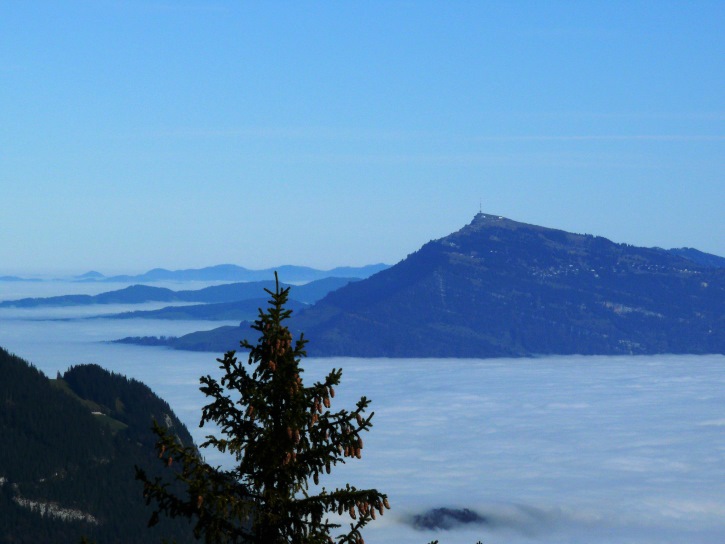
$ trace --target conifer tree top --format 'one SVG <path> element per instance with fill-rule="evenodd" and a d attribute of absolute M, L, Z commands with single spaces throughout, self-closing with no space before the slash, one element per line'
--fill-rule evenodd
<path fill-rule="evenodd" d="M 201 426 L 211 423 L 219 428 L 219 435 L 208 435 L 201 448 L 212 447 L 231 456 L 236 464 L 229 470 L 211 467 L 193 449 L 181 447 L 166 431 L 158 427 L 160 459 L 169 466 L 177 459 L 176 479 L 186 488 L 188 499 L 173 494 L 161 480 L 149 481 L 142 472 L 138 476 L 144 483 L 148 503 L 155 502 L 154 522 L 160 512 L 172 516 L 182 515 L 195 520 L 195 533 L 209 542 L 247 542 L 263 544 L 302 543 L 362 543 L 361 529 L 389 506 L 387 496 L 374 489 L 360 490 L 348 484 L 342 488 L 327 490 L 323 479 L 339 463 L 362 458 L 363 446 L 362 434 L 371 428 L 373 414 L 366 414 L 370 401 L 363 396 L 353 409 L 332 412 L 332 400 L 342 375 L 341 369 L 333 369 L 324 380 L 307 386 L 302 379 L 301 359 L 306 356 L 304 337 L 294 340 L 285 323 L 291 313 L 285 306 L 290 288 L 280 289 L 277 274 L 275 291 L 266 290 L 270 297 L 268 309 L 261 310 L 252 328 L 260 334 L 255 345 L 245 340 L 239 345 L 249 351 L 246 362 L 240 362 L 234 351 L 227 352 L 219 361 L 224 376 L 218 381 L 208 375 L 201 378 L 201 390 L 211 401 L 202 409 Z M 341 524 L 347 516 L 346 528 Z"/>

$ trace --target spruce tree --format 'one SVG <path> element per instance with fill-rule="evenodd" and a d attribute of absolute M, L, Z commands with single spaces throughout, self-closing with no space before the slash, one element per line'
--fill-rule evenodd
<path fill-rule="evenodd" d="M 173 517 L 182 516 L 192 519 L 194 534 L 209 543 L 299 544 L 338 543 L 362 544 L 361 528 L 389 507 L 387 496 L 374 489 L 361 490 L 351 486 L 329 490 L 318 484 L 339 463 L 361 458 L 363 450 L 362 434 L 371 428 L 373 414 L 366 415 L 370 401 L 363 396 L 352 410 L 331 411 L 331 404 L 342 375 L 341 369 L 333 369 L 323 381 L 304 386 L 300 361 L 306 355 L 303 335 L 295 341 L 285 323 L 292 312 L 284 308 L 290 288 L 280 289 L 278 280 L 275 291 L 265 290 L 271 296 L 268 309 L 262 310 L 251 328 L 260 333 L 257 344 L 241 341 L 241 348 L 250 351 L 246 362 L 239 361 L 234 351 L 227 352 L 219 362 L 224 375 L 218 381 L 208 375 L 201 378 L 201 391 L 212 400 L 203 408 L 200 426 L 213 422 L 219 429 L 219 436 L 209 435 L 201 448 L 211 447 L 232 457 L 235 466 L 227 470 L 207 464 L 195 448 L 181 446 L 173 435 L 157 425 L 159 459 L 169 468 L 175 482 L 160 478 L 149 479 L 143 471 L 137 469 L 137 478 L 143 482 L 146 503 L 156 505 L 149 524 L 157 523 L 160 514 Z M 343 529 L 336 516 L 350 517 Z"/>

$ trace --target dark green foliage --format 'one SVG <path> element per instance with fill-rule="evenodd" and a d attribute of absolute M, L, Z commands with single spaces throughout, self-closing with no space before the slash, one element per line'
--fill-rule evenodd
<path fill-rule="evenodd" d="M 163 401 L 159 399 L 143 384 L 106 371 L 96 365 L 75 367 L 66 373 L 72 384 L 61 379 L 53 382 L 23 360 L 0 349 L 0 435 L 3 439 L 0 453 L 0 543 L 55 543 L 78 542 L 83 535 L 101 544 L 158 542 L 162 536 L 176 539 L 179 544 L 192 541 L 183 521 L 170 520 L 152 532 L 146 528 L 147 512 L 137 485 L 133 480 L 134 466 L 139 465 L 154 471 L 159 470 L 149 450 L 156 439 L 148 430 L 153 416 L 164 421 L 168 415 L 175 432 L 191 445 L 190 436 Z M 65 512 L 76 512 L 70 519 L 63 520 L 58 516 L 42 516 L 30 509 L 30 504 L 41 505 L 51 504 Z M 106 416 L 93 415 L 91 411 L 102 411 Z"/>
<path fill-rule="evenodd" d="M 148 386 L 134 379 L 129 379 L 122 375 L 106 371 L 97 365 L 73 366 L 63 375 L 63 379 L 73 391 L 82 398 L 100 405 L 100 411 L 127 426 L 125 436 L 130 440 L 141 443 L 144 447 L 153 446 L 156 441 L 156 435 L 151 431 L 152 422 L 156 421 L 169 428 L 182 444 L 193 446 L 193 440 L 185 426 L 178 421 L 167 402 L 157 397 Z"/>
<path fill-rule="evenodd" d="M 266 311 L 261 311 L 252 328 L 261 334 L 255 346 L 243 340 L 241 347 L 249 350 L 248 361 L 240 362 L 232 350 L 219 361 L 224 376 L 218 381 L 209 376 L 201 377 L 202 390 L 212 401 L 203 408 L 201 424 L 213 423 L 219 427 L 221 436 L 208 436 L 202 447 L 212 447 L 231 456 L 236 464 L 228 471 L 207 465 L 195 450 L 183 447 L 163 429 L 156 428 L 159 438 L 158 451 L 164 466 L 182 466 L 176 476 L 188 490 L 183 496 L 173 493 L 160 478 L 152 478 L 140 470 L 137 477 L 143 481 L 148 502 L 156 506 L 151 523 L 156 523 L 160 514 L 193 519 L 195 534 L 209 542 L 272 544 L 332 543 L 331 533 L 342 526 L 329 520 L 329 514 L 348 514 L 352 519 L 348 527 L 335 537 L 339 543 L 357 543 L 363 541 L 359 530 L 387 507 L 387 497 L 376 490 L 360 490 L 348 485 L 344 488 L 331 490 L 319 486 L 320 479 L 336 465 L 352 458 L 361 458 L 363 445 L 361 434 L 371 428 L 372 414 L 365 416 L 370 401 L 363 396 L 353 410 L 330 411 L 334 389 L 340 382 L 342 370 L 334 370 L 321 382 L 305 387 L 302 381 L 300 359 L 306 355 L 302 336 L 295 343 L 285 323 L 291 312 L 285 306 L 290 288 L 280 289 L 277 283 Z"/>

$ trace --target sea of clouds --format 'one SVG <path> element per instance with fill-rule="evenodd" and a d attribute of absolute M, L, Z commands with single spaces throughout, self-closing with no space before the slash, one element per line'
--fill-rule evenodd
<path fill-rule="evenodd" d="M 725 355 L 691 356 L 667 355 L 640 357 L 549 357 L 534 359 L 307 359 L 304 380 L 319 380 L 332 368 L 343 368 L 343 380 L 331 408 L 351 408 L 362 395 L 373 399 L 374 427 L 365 439 L 364 457 L 337 468 L 321 485 L 332 487 L 348 482 L 359 487 L 374 487 L 388 494 L 393 508 L 364 531 L 367 544 L 423 544 L 437 538 L 444 544 L 497 544 L 636 543 L 647 544 L 678 543 L 707 544 L 725 542 Z M 90 319 L 109 308 L 87 307 L 83 309 L 0 309 L 0 345 L 28 360 L 51 377 L 73 364 L 94 363 L 143 381 L 168 402 L 199 442 L 211 430 L 198 428 L 200 409 L 206 401 L 198 390 L 198 376 L 217 373 L 216 354 L 173 351 L 163 348 L 110 344 L 106 340 L 132 335 L 176 335 L 221 325 L 217 322 Z M 415 517 L 435 508 L 468 509 L 480 516 L 479 521 L 463 525 L 449 518 L 446 530 L 422 531 L 413 528 Z M 226 464 L 225 458 L 206 451 L 207 460 Z M 0 300 L 10 299 L 8 286 L 0 288 Z M 116 306 L 113 311 L 134 309 Z"/>

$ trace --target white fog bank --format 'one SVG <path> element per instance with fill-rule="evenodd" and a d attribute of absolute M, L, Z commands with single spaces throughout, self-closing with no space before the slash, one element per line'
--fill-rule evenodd
<path fill-rule="evenodd" d="M 366 438 L 363 459 L 338 468 L 324 484 L 329 487 L 348 481 L 359 487 L 374 487 L 388 494 L 393 509 L 363 532 L 368 544 L 424 544 L 436 538 L 443 544 L 532 544 L 661 544 L 665 543 L 712 544 L 725 542 L 725 355 L 691 356 L 666 355 L 646 357 L 552 357 L 532 359 L 459 360 L 451 359 L 321 359 L 305 361 L 305 380 L 318 379 L 332 367 L 343 367 L 343 378 L 332 408 L 350 408 L 362 394 L 372 399 L 375 426 Z M 10 311 L 0 314 L 0 345 L 29 360 L 51 377 L 73 364 L 94 363 L 143 381 L 168 401 L 199 442 L 208 431 L 197 427 L 203 399 L 197 388 L 199 375 L 216 372 L 216 354 L 179 352 L 165 349 L 101 343 L 106 339 L 145 334 L 181 334 L 202 328 L 202 322 L 89 319 L 43 322 L 38 312 L 30 320 Z M 409 523 L 414 516 L 438 507 L 467 508 L 479 514 L 484 522 L 433 532 L 415 531 Z M 209 460 L 222 460 L 208 453 Z"/>

